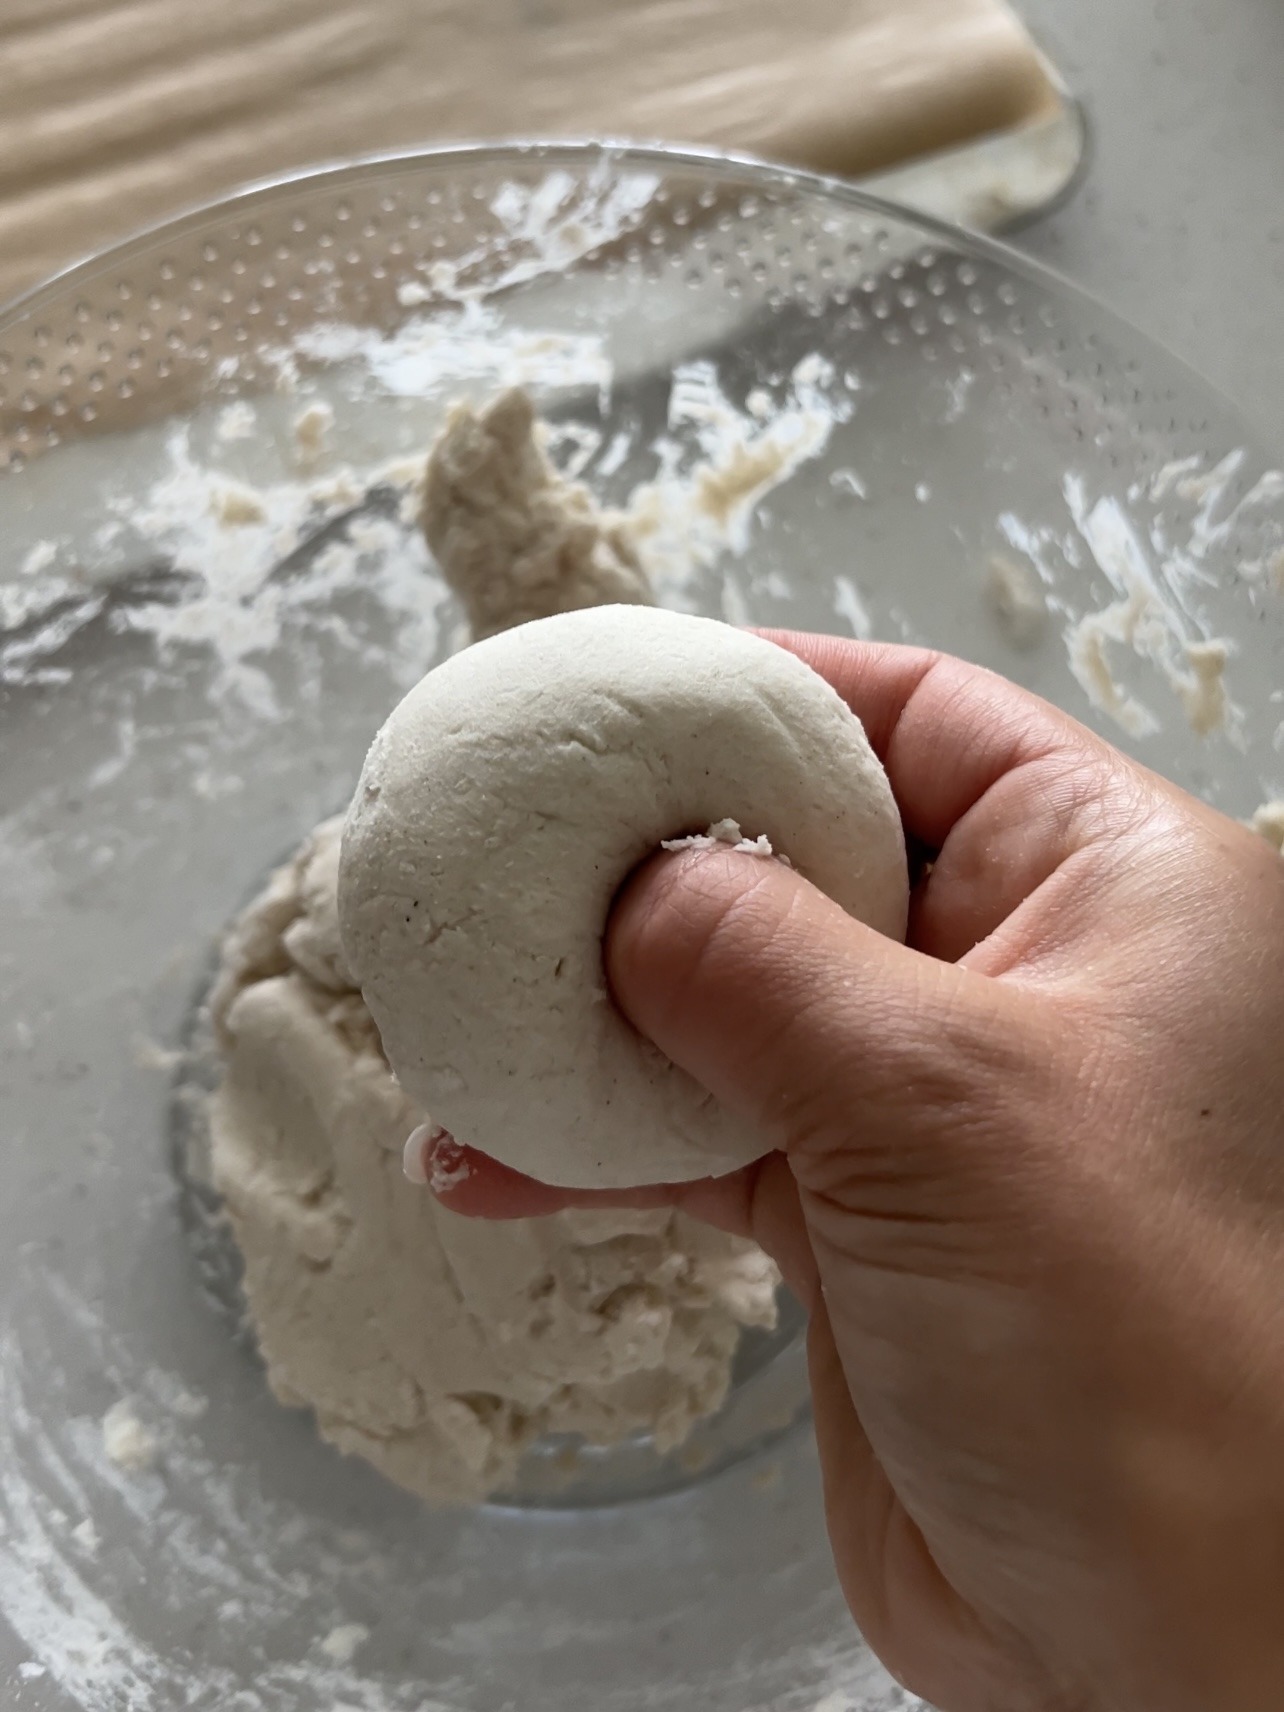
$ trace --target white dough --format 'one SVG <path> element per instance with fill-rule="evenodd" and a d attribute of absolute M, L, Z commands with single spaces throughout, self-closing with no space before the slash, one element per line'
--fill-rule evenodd
<path fill-rule="evenodd" d="M 538 441 L 533 403 L 525 391 L 513 387 L 476 412 L 467 404 L 456 405 L 428 460 L 419 516 L 424 535 L 448 582 L 465 605 L 475 641 L 529 620 L 587 606 L 623 603 L 651 604 L 651 593 L 623 519 L 600 510 L 585 487 L 560 475 Z"/>
<path fill-rule="evenodd" d="M 313 1407 L 322 1436 L 431 1502 L 472 1502 L 512 1482 L 526 1447 L 547 1435 L 575 1435 L 604 1446 L 646 1431 L 661 1451 L 678 1445 L 725 1396 L 742 1327 L 774 1325 L 776 1269 L 754 1245 L 665 1211 L 569 1211 L 542 1219 L 497 1223 L 458 1217 L 402 1176 L 402 1144 L 423 1116 L 392 1077 L 367 1010 L 346 976 L 335 936 L 339 822 L 323 823 L 250 906 L 227 939 L 213 1006 L 225 1070 L 210 1111 L 213 1174 L 245 1261 L 244 1286 L 272 1390 L 283 1403 Z M 106 1450 L 115 1461 L 141 1468 L 156 1447 L 129 1405 L 116 1405 L 103 1422 Z"/>
<path fill-rule="evenodd" d="M 319 826 L 229 931 L 210 1004 L 224 1070 L 210 1108 L 211 1166 L 245 1262 L 244 1288 L 273 1391 L 283 1402 L 312 1406 L 322 1436 L 429 1500 L 473 1501 L 513 1482 L 525 1449 L 536 1439 L 565 1434 L 606 1446 L 645 1432 L 659 1451 L 676 1448 L 725 1397 L 742 1328 L 774 1326 L 777 1269 L 755 1245 L 665 1211 L 569 1211 L 541 1219 L 499 1223 L 461 1218 L 403 1177 L 402 1158 L 425 1115 L 395 1081 L 338 942 L 339 822 Z M 514 622 L 544 600 L 548 611 L 619 595 L 628 552 L 610 552 L 613 525 L 539 455 L 534 416 L 524 395 L 507 395 L 479 413 L 457 410 L 430 457 L 425 508 L 446 577 L 480 623 Z M 645 581 L 629 586 L 629 598 L 648 599 Z"/>
<path fill-rule="evenodd" d="M 373 743 L 345 827 L 338 892 L 342 944 L 403 1088 L 459 1139 L 551 1184 L 613 1188 L 724 1173 L 764 1153 L 773 1139 L 750 1131 L 632 1029 L 608 996 L 601 942 L 613 898 L 630 870 L 661 843 L 733 818 L 749 839 L 761 837 L 851 914 L 890 936 L 903 937 L 908 904 L 901 822 L 885 775 L 854 715 L 826 682 L 781 647 L 723 624 L 657 609 L 613 606 L 549 617 L 479 643 L 433 670 L 400 704 Z"/>

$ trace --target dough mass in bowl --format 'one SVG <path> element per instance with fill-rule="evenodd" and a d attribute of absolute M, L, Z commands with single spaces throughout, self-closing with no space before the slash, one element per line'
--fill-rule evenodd
<path fill-rule="evenodd" d="M 394 1077 L 338 940 L 339 821 L 319 826 L 230 929 L 211 1005 L 223 1075 L 209 1108 L 212 1175 L 244 1258 L 244 1290 L 273 1391 L 282 1402 L 312 1407 L 322 1436 L 429 1500 L 472 1501 L 517 1485 L 527 1448 L 564 1436 L 605 1447 L 644 1433 L 659 1453 L 674 1450 L 726 1397 L 743 1328 L 775 1326 L 777 1272 L 757 1246 L 668 1211 L 570 1211 L 544 1218 L 497 1223 L 462 1218 L 402 1177 L 402 1144 L 426 1115 Z M 528 397 L 508 392 L 483 410 L 457 409 L 431 453 L 422 520 L 445 577 L 480 629 L 619 597 L 632 560 L 618 523 L 548 462 Z M 634 571 L 630 598 L 649 598 L 645 577 Z"/>
<path fill-rule="evenodd" d="M 342 946 L 403 1088 L 458 1138 L 541 1180 L 568 1187 L 618 1187 L 727 1173 L 770 1147 L 636 1032 L 616 1008 L 606 987 L 601 944 L 614 894 L 636 864 L 661 844 L 729 818 L 769 845 L 852 915 L 894 938 L 905 933 L 908 885 L 901 822 L 885 775 L 857 719 L 828 684 L 783 648 L 719 622 L 641 606 L 607 606 L 545 618 L 480 642 L 430 672 L 396 709 L 373 743 L 345 825 L 338 891 Z"/>

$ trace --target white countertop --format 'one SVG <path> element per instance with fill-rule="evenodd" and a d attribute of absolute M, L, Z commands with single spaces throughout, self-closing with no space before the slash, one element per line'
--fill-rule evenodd
<path fill-rule="evenodd" d="M 1284 31 L 1284 7 L 1279 0 L 1016 0 L 1019 8 L 1087 107 L 1094 149 L 1087 178 L 1068 205 L 1015 237 L 1015 245 L 1069 276 L 1183 357 L 1221 389 L 1284 451 Z"/>

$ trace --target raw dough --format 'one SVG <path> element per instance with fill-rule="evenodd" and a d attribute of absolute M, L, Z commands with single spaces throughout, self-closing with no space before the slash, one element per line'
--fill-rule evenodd
<path fill-rule="evenodd" d="M 600 946 L 612 900 L 630 870 L 661 843 L 732 817 L 750 838 L 762 835 L 850 913 L 895 938 L 904 934 L 908 895 L 903 831 L 887 780 L 857 718 L 829 685 L 784 648 L 721 623 L 653 608 L 613 606 L 545 618 L 473 646 L 431 671 L 397 708 L 373 743 L 345 825 L 339 894 L 342 944 L 403 1087 L 455 1136 L 544 1181 L 576 1187 L 616 1187 L 721 1174 L 760 1155 L 774 1143 L 733 1116 L 632 1029 L 607 994 Z"/>
<path fill-rule="evenodd" d="M 420 516 L 425 537 L 451 587 L 463 598 L 475 640 L 529 620 L 599 603 L 651 603 L 650 590 L 623 520 L 600 511 L 585 488 L 562 477 L 551 464 L 536 438 L 534 407 L 527 392 L 512 388 L 479 413 L 462 404 L 454 409 L 428 460 Z"/>
<path fill-rule="evenodd" d="M 1048 626 L 1049 614 L 1044 587 L 1032 565 L 1001 554 L 993 554 L 989 561 L 985 585 L 985 595 L 1005 640 L 1015 649 L 1025 651 L 1035 648 L 1042 640 Z"/>
<path fill-rule="evenodd" d="M 666 1213 L 566 1213 L 548 1219 L 496 1224 L 461 1219 L 401 1176 L 402 1143 L 423 1114 L 399 1087 L 381 1053 L 376 1029 L 346 970 L 337 940 L 334 901 L 340 822 L 323 824 L 294 859 L 278 872 L 229 937 L 213 1005 L 227 1066 L 210 1112 L 214 1174 L 245 1260 L 244 1285 L 273 1390 L 284 1403 L 313 1406 L 322 1435 L 430 1501 L 474 1501 L 511 1482 L 523 1448 L 545 1433 L 578 1433 L 599 1444 L 649 1430 L 661 1449 L 677 1445 L 723 1399 L 741 1326 L 774 1324 L 776 1271 L 756 1247 Z"/>
<path fill-rule="evenodd" d="M 431 1501 L 474 1501 L 512 1482 L 524 1448 L 544 1434 L 578 1434 L 601 1445 L 647 1431 L 661 1450 L 678 1445 L 723 1400 L 742 1327 L 774 1325 L 777 1272 L 757 1247 L 666 1213 L 581 1212 L 496 1226 L 458 1218 L 402 1178 L 402 1146 L 425 1115 L 396 1083 L 340 947 L 337 900 L 340 821 L 320 827 L 230 930 L 210 1004 L 226 1068 L 210 1112 L 213 1173 L 245 1260 L 244 1287 L 273 1390 L 283 1402 L 313 1406 L 322 1435 Z M 444 532 L 462 551 L 445 569 L 470 610 L 517 613 L 531 596 L 519 516 L 513 516 L 510 560 L 470 557 L 459 529 Z M 536 510 L 549 491 L 559 494 L 585 528 L 562 537 L 599 542 L 610 530 L 541 462 L 541 477 L 516 488 Z M 619 592 L 612 558 L 554 554 L 583 601 Z M 469 422 L 534 421 L 524 397 L 474 417 L 458 412 L 433 461 L 445 459 Z M 564 606 L 570 597 L 544 580 L 541 594 Z M 453 486 L 464 512 L 474 511 L 467 487 Z"/>

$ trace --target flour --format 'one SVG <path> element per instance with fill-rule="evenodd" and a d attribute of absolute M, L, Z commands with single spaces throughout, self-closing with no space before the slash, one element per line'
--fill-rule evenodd
<path fill-rule="evenodd" d="M 527 392 L 509 389 L 479 413 L 460 405 L 453 411 L 427 462 L 421 513 L 423 532 L 449 583 L 463 601 L 475 640 L 527 621 L 594 604 L 650 603 L 652 594 L 624 519 L 599 510 L 584 487 L 560 475 L 538 443 L 533 405 Z"/>
<path fill-rule="evenodd" d="M 293 428 L 297 456 L 300 466 L 305 468 L 314 463 L 320 458 L 335 420 L 334 408 L 324 400 L 313 403 L 304 409 L 294 421 Z"/>
<path fill-rule="evenodd" d="M 421 398 L 522 386 L 607 388 L 613 375 L 602 337 L 595 333 L 532 332 L 508 325 L 497 308 L 468 296 L 458 307 L 437 308 L 430 316 L 408 322 L 390 334 L 379 334 L 340 323 L 322 324 L 299 333 L 291 346 L 279 349 L 271 358 L 280 374 L 290 380 L 297 376 L 301 357 L 311 364 L 360 366 L 389 397 Z"/>
<path fill-rule="evenodd" d="M 73 1527 L 70 1536 L 77 1548 L 91 1558 L 98 1552 L 101 1541 L 96 1527 L 92 1520 L 87 1518 Z"/>
<path fill-rule="evenodd" d="M 846 623 L 852 636 L 859 640 L 869 640 L 873 634 L 873 623 L 864 600 L 854 580 L 850 577 L 840 573 L 835 575 L 833 603 L 835 614 Z"/>
<path fill-rule="evenodd" d="M 747 854 L 778 860 L 785 866 L 792 866 L 789 857 L 782 851 L 778 853 L 765 833 L 752 838 L 745 836 L 738 822 L 731 819 L 724 819 L 710 825 L 706 833 L 689 835 L 681 838 L 661 840 L 661 848 L 670 852 L 692 849 L 707 851 L 719 848 L 728 848 L 738 853 Z"/>
<path fill-rule="evenodd" d="M 1063 614 L 1067 665 L 1090 702 L 1132 738 L 1145 739 L 1164 729 L 1163 711 L 1147 691 L 1153 681 L 1177 703 L 1192 733 L 1203 739 L 1219 736 L 1240 749 L 1244 744 L 1244 712 L 1229 693 L 1228 666 L 1236 650 L 1228 639 L 1208 635 L 1192 612 L 1192 595 L 1215 580 L 1206 560 L 1228 536 L 1234 519 L 1269 501 L 1281 480 L 1269 471 L 1225 515 L 1227 487 L 1243 465 L 1237 452 L 1209 471 L 1194 457 L 1164 467 L 1145 488 L 1135 484 L 1126 502 L 1109 495 L 1091 497 L 1077 474 L 1064 477 L 1063 494 L 1071 528 L 1063 535 L 1048 524 L 1032 530 L 1011 512 L 999 516 L 999 527 L 1017 553 L 992 558 L 986 594 L 1014 647 L 1023 645 L 1019 631 L 1030 622 L 1035 640 L 1043 622 L 1035 607 Z M 1115 597 L 1102 606 L 1080 613 L 1052 592 L 1064 567 L 1100 572 Z M 1173 494 L 1196 506 L 1176 534 L 1176 525 L 1157 512 L 1146 529 L 1130 507 L 1169 499 Z M 1239 569 L 1251 578 L 1262 571 L 1250 564 Z"/>

